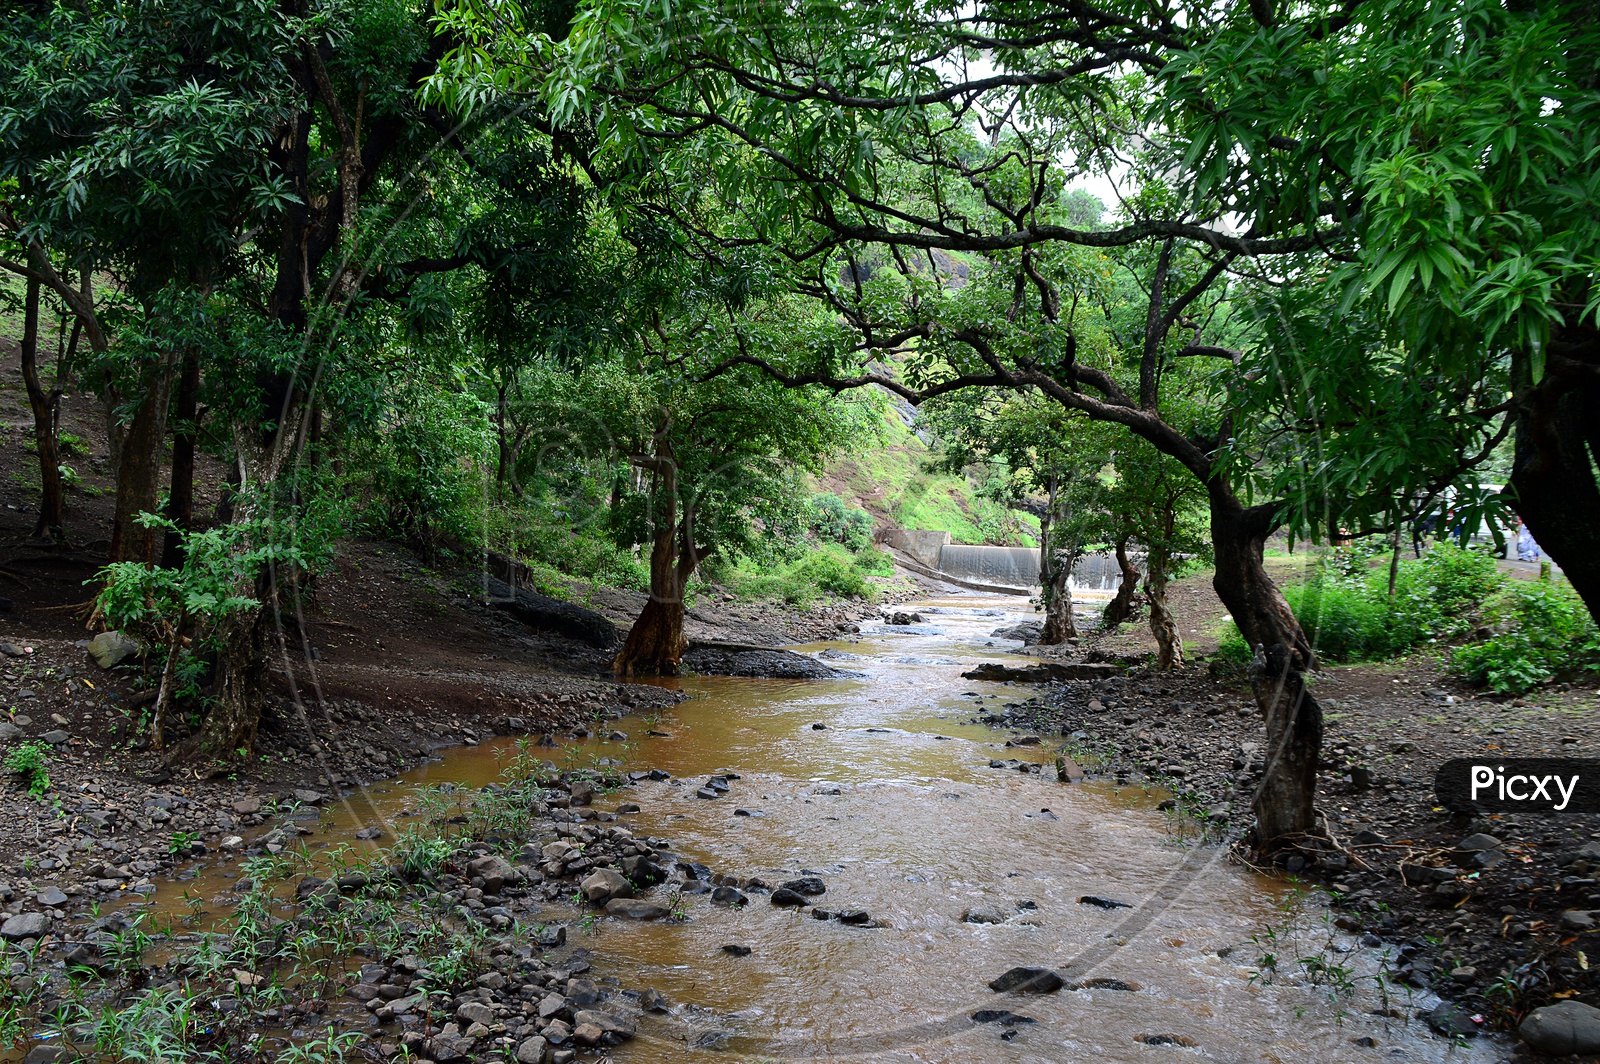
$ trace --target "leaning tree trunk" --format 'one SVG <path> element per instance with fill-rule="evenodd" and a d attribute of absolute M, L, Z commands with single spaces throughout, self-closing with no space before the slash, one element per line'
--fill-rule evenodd
<path fill-rule="evenodd" d="M 631 629 L 625 642 L 614 663 L 615 670 L 619 676 L 673 676 L 679 673 L 683 654 L 688 644 L 684 631 L 685 610 L 682 595 L 661 594 L 653 587 L 650 597 Z"/>
<path fill-rule="evenodd" d="M 1523 355 L 1518 357 L 1514 369 L 1518 381 L 1513 468 L 1511 478 L 1515 507 L 1545 554 L 1557 563 L 1596 621 L 1600 623 L 1600 488 L 1592 462 L 1600 456 L 1600 331 L 1587 327 L 1555 329 L 1548 345 L 1546 374 L 1534 385 Z"/>
<path fill-rule="evenodd" d="M 1079 638 L 1073 615 L 1073 602 L 1070 583 L 1071 573 L 1076 556 L 1076 552 L 1052 552 L 1049 567 L 1046 572 L 1046 611 L 1040 639 L 1042 645 L 1056 645 Z"/>
<path fill-rule="evenodd" d="M 684 592 L 697 566 L 713 552 L 696 544 L 696 508 L 692 494 L 682 500 L 682 520 L 677 519 L 679 507 L 677 469 L 669 442 L 658 438 L 656 455 L 635 458 L 635 463 L 650 470 L 656 478 L 654 502 L 656 532 L 651 555 L 651 594 L 612 665 L 620 676 L 656 675 L 667 676 L 678 675 L 687 641 L 684 631 Z"/>
<path fill-rule="evenodd" d="M 1316 834 L 1315 796 L 1323 726 L 1321 707 L 1306 687 L 1306 673 L 1316 666 L 1314 653 L 1290 607 L 1264 568 L 1263 544 L 1273 528 L 1275 506 L 1244 507 L 1223 482 L 1214 478 L 1208 484 L 1213 547 L 1215 555 L 1214 588 L 1254 653 L 1249 680 L 1266 724 L 1265 770 L 1253 801 L 1256 821 L 1253 843 L 1258 852 L 1271 852 Z"/>
<path fill-rule="evenodd" d="M 678 580 L 676 521 L 669 521 L 658 527 L 652 548 L 650 596 L 613 663 L 616 674 L 623 676 L 673 676 L 678 674 L 687 641 L 684 631 L 684 584 Z"/>
<path fill-rule="evenodd" d="M 1107 606 L 1102 616 L 1102 627 L 1109 631 L 1129 619 L 1132 614 L 1137 592 L 1142 573 L 1132 564 L 1127 551 L 1128 537 L 1124 537 L 1116 544 L 1115 555 L 1121 574 L 1121 581 L 1115 596 Z"/>
<path fill-rule="evenodd" d="M 1169 578 L 1169 561 L 1166 549 L 1154 548 L 1149 553 L 1145 583 L 1145 595 L 1149 610 L 1149 626 L 1157 644 L 1157 667 L 1163 670 L 1169 670 L 1184 664 L 1184 654 L 1180 631 L 1167 605 L 1167 590 Z"/>
<path fill-rule="evenodd" d="M 59 396 L 46 393 L 41 384 L 37 369 L 37 352 L 39 327 L 40 281 L 30 278 L 27 283 L 23 333 L 20 352 L 21 370 L 34 422 L 34 433 L 41 474 L 41 496 L 40 509 L 33 535 L 59 537 L 63 534 L 65 505 L 55 422 L 55 400 Z"/>
<path fill-rule="evenodd" d="M 122 439 L 121 460 L 117 473 L 117 489 L 111 537 L 110 560 L 114 562 L 129 561 L 153 565 L 157 559 L 157 545 L 162 540 L 156 529 L 146 527 L 137 520 L 140 513 L 157 511 L 173 368 L 169 357 L 165 357 L 144 376 L 145 395 Z"/>

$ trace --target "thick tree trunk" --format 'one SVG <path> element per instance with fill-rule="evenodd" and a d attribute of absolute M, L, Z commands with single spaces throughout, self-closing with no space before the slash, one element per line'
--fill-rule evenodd
<path fill-rule="evenodd" d="M 1245 508 L 1225 485 L 1215 478 L 1208 485 L 1215 566 L 1214 588 L 1256 656 L 1249 673 L 1252 689 L 1266 724 L 1265 770 L 1254 799 L 1256 822 L 1253 843 L 1259 853 L 1286 847 L 1317 833 L 1315 806 L 1316 780 L 1323 731 L 1321 707 L 1306 687 L 1306 673 L 1315 667 L 1315 655 L 1296 618 L 1263 565 L 1263 546 L 1273 526 L 1273 505 Z"/>
<path fill-rule="evenodd" d="M 614 670 L 621 676 L 672 676 L 678 674 L 687 641 L 684 631 L 684 604 L 683 595 L 687 574 L 680 580 L 676 520 L 658 528 L 652 550 L 650 597 L 631 629 L 614 662 Z"/>
<path fill-rule="evenodd" d="M 173 437 L 171 479 L 167 517 L 175 523 L 182 532 L 192 531 L 196 442 L 199 382 L 200 378 L 198 357 L 190 351 L 183 359 L 174 413 L 177 423 Z M 161 564 L 167 568 L 177 568 L 183 564 L 180 532 L 167 532 L 165 538 Z"/>
<path fill-rule="evenodd" d="M 1102 616 L 1102 628 L 1109 631 L 1129 619 L 1132 614 L 1137 592 L 1142 573 L 1132 564 L 1128 554 L 1128 538 L 1124 537 L 1116 544 L 1115 555 L 1121 574 L 1121 581 L 1115 596 L 1106 608 Z"/>
<path fill-rule="evenodd" d="M 235 614 L 224 620 L 218 633 L 218 654 L 211 702 L 199 730 L 174 747 L 166 762 L 170 767 L 199 758 L 225 758 L 253 748 L 265 698 L 267 666 L 266 653 L 267 609 L 254 609 Z"/>
<path fill-rule="evenodd" d="M 664 597 L 653 593 L 632 627 L 614 663 L 615 670 L 619 676 L 673 676 L 679 673 L 682 657 L 687 645 L 684 629 L 685 608 L 682 597 Z"/>
<path fill-rule="evenodd" d="M 267 663 L 267 627 L 278 615 L 274 587 L 285 579 L 266 571 L 237 579 L 234 593 L 255 597 L 262 605 L 224 617 L 215 636 L 219 647 L 214 673 L 211 702 L 200 730 L 178 745 L 168 757 L 168 766 L 198 757 L 224 757 L 252 749 L 266 697 Z M 282 405 L 276 434 L 265 440 L 255 426 L 235 426 L 234 437 L 240 495 L 231 496 L 229 519 L 247 525 L 260 516 L 286 464 L 295 457 L 306 408 L 293 395 Z"/>
<path fill-rule="evenodd" d="M 1586 327 L 1557 329 L 1549 341 L 1546 372 L 1538 384 L 1532 384 L 1525 357 L 1519 357 L 1515 370 L 1518 380 L 1514 456 L 1511 480 L 1515 507 L 1545 554 L 1558 564 L 1595 619 L 1600 623 L 1600 490 L 1593 463 L 1600 460 L 1600 331 Z"/>
<path fill-rule="evenodd" d="M 137 522 L 139 513 L 157 511 L 173 368 L 169 359 L 164 359 L 145 376 L 145 395 L 122 441 L 122 461 L 118 468 L 116 501 L 111 536 L 110 561 L 131 561 L 154 565 L 157 556 L 158 532 Z"/>
<path fill-rule="evenodd" d="M 1157 666 L 1164 671 L 1183 665 L 1185 660 L 1181 635 L 1167 604 L 1167 589 L 1169 578 L 1168 559 L 1164 550 L 1152 549 L 1149 556 L 1145 581 L 1145 595 L 1149 610 L 1150 629 L 1157 642 Z"/>
<path fill-rule="evenodd" d="M 46 393 L 39 379 L 37 368 L 40 296 L 40 282 L 31 278 L 27 283 L 24 322 L 20 354 L 21 370 L 33 417 L 35 439 L 41 474 L 41 503 L 33 535 L 59 538 L 63 535 L 65 505 L 55 421 L 55 408 L 59 393 Z"/>
<path fill-rule="evenodd" d="M 1041 645 L 1057 645 L 1080 638 L 1074 620 L 1070 581 L 1072 568 L 1078 555 L 1077 551 L 1060 552 L 1052 541 L 1052 533 L 1060 506 L 1058 499 L 1058 475 L 1052 472 L 1048 484 L 1048 505 L 1041 520 L 1040 577 L 1045 616 L 1040 638 Z"/>
<path fill-rule="evenodd" d="M 1076 554 L 1068 552 L 1052 552 L 1046 575 L 1046 610 L 1040 641 L 1044 645 L 1056 645 L 1079 638 L 1073 615 L 1073 602 L 1070 583 L 1071 573 Z"/>

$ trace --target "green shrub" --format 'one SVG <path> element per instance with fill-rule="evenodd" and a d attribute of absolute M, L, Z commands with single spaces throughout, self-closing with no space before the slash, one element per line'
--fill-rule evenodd
<path fill-rule="evenodd" d="M 1567 671 L 1600 671 L 1600 634 L 1580 598 L 1569 587 L 1540 583 L 1513 582 L 1484 604 L 1484 618 L 1500 631 L 1484 641 L 1456 649 L 1450 661 L 1455 672 L 1471 682 L 1505 694 L 1520 694 Z"/>
<path fill-rule="evenodd" d="M 878 589 L 866 578 L 859 554 L 853 556 L 835 544 L 809 550 L 787 564 L 774 562 L 761 566 L 757 572 L 746 566 L 715 570 L 717 577 L 742 598 L 762 600 L 775 600 L 795 605 L 805 605 L 823 594 L 875 600 Z"/>
<path fill-rule="evenodd" d="M 415 384 L 398 390 L 380 430 L 352 441 L 348 457 L 349 468 L 369 486 L 363 516 L 369 529 L 403 538 L 430 554 L 453 544 L 477 544 L 484 524 L 483 467 L 493 439 L 486 406 L 470 394 L 441 391 Z"/>
<path fill-rule="evenodd" d="M 1506 581 L 1489 554 L 1441 544 L 1418 561 L 1401 562 L 1392 598 L 1388 592 L 1388 566 L 1370 568 L 1359 553 L 1343 549 L 1330 552 L 1304 584 L 1284 588 L 1284 595 L 1322 658 L 1333 664 L 1399 656 L 1421 645 L 1458 636 L 1473 629 L 1476 607 Z"/>
<path fill-rule="evenodd" d="M 1458 640 L 1482 625 L 1490 625 L 1498 633 L 1485 640 L 1458 647 L 1450 655 L 1452 671 L 1473 683 L 1503 693 L 1519 693 L 1574 670 L 1600 670 L 1600 635 L 1583 604 L 1570 587 L 1507 580 L 1488 553 L 1440 543 L 1420 560 L 1401 563 L 1392 599 L 1387 592 L 1388 567 L 1369 568 L 1359 553 L 1342 550 L 1330 552 L 1304 585 L 1284 587 L 1284 595 L 1323 661 L 1331 664 L 1375 660 L 1402 655 L 1426 643 Z M 1217 662 L 1238 667 L 1248 665 L 1253 653 L 1231 622 L 1220 635 Z"/>
<path fill-rule="evenodd" d="M 835 550 L 824 548 L 809 553 L 791 568 L 791 575 L 799 580 L 816 586 L 824 591 L 843 597 L 865 598 L 873 593 L 873 589 L 849 556 Z"/>
<path fill-rule="evenodd" d="M 864 573 L 881 576 L 893 576 L 895 571 L 893 559 L 887 552 L 875 546 L 867 545 L 855 551 L 854 564 L 857 569 Z"/>
<path fill-rule="evenodd" d="M 849 550 L 858 551 L 871 545 L 872 537 L 872 519 L 863 509 L 848 506 L 834 494 L 824 493 L 812 498 L 811 530 L 821 541 L 841 543 Z"/>
<path fill-rule="evenodd" d="M 36 796 L 44 793 L 51 784 L 46 770 L 49 754 L 48 747 L 38 741 L 21 745 L 10 751 L 6 758 L 5 765 L 8 770 L 18 776 L 31 794 Z"/>

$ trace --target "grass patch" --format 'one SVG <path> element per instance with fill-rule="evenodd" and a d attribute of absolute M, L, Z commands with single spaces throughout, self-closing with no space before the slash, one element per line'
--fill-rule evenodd
<path fill-rule="evenodd" d="M 741 599 L 777 601 L 792 605 L 806 605 L 824 596 L 875 601 L 879 594 L 877 586 L 868 579 L 869 575 L 893 575 L 893 566 L 887 555 L 876 547 L 868 546 L 854 553 L 837 544 L 826 544 L 806 550 L 785 563 L 763 566 L 753 562 L 744 562 L 716 571 L 717 580 Z"/>

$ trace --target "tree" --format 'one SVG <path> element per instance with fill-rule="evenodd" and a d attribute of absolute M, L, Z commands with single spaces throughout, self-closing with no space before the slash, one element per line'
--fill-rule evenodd
<path fill-rule="evenodd" d="M 771 340 L 797 323 L 781 304 L 754 305 L 721 322 L 667 322 L 655 336 L 665 349 L 650 345 L 594 363 L 573 374 L 551 369 L 524 383 L 524 390 L 543 398 L 546 417 L 528 446 L 539 449 L 556 440 L 564 454 L 577 442 L 593 461 L 609 464 L 614 486 L 606 521 L 619 544 L 644 547 L 649 563 L 649 597 L 614 662 L 620 675 L 676 675 L 687 641 L 684 633 L 685 595 L 695 570 L 715 552 L 732 558 L 756 552 L 780 530 L 804 526 L 807 493 L 801 473 L 819 471 L 823 458 L 845 442 L 857 421 L 843 403 L 814 390 L 791 390 L 756 372 L 742 372 L 699 383 L 681 373 L 682 347 Z"/>
<path fill-rule="evenodd" d="M 1101 537 L 1115 544 L 1126 580 L 1126 547 L 1133 540 L 1146 548 L 1143 594 L 1148 607 L 1149 626 L 1157 644 L 1157 668 L 1172 669 L 1185 662 L 1181 633 L 1167 605 L 1167 588 L 1177 556 L 1204 554 L 1208 547 L 1205 523 L 1205 488 L 1173 459 L 1160 453 L 1143 440 L 1135 438 L 1114 449 L 1108 470 L 1087 482 L 1085 497 L 1079 508 Z"/>
<path fill-rule="evenodd" d="M 1492 382 L 1488 403 L 1474 395 L 1479 415 L 1504 410 L 1516 444 L 1507 499 L 1600 619 L 1600 474 L 1592 458 L 1600 445 L 1600 292 L 1593 279 L 1600 252 L 1600 23 L 1593 3 L 1503 4 L 1482 0 L 1445 7 L 1409 0 L 1356 5 L 1318 28 L 1278 11 L 1262 25 L 1238 19 L 1181 58 L 1167 73 L 1170 125 L 1197 177 L 1192 188 L 1199 198 L 1223 188 L 1248 192 L 1247 217 L 1289 218 L 1324 211 L 1340 222 L 1345 239 L 1328 246 L 1343 264 L 1334 277 L 1346 291 L 1341 314 L 1363 299 L 1377 305 L 1366 317 L 1389 333 L 1388 343 L 1368 346 L 1371 362 L 1345 366 L 1347 381 L 1381 369 L 1403 348 L 1417 379 Z M 1429 420 L 1385 416 L 1385 426 L 1420 436 Z M 1378 459 L 1391 443 L 1385 433 L 1369 435 Z"/>
<path fill-rule="evenodd" d="M 252 0 L 139 0 L 130 4 L 31 5 L 14 12 L 0 51 L 0 266 L 37 282 L 76 313 L 90 349 L 79 374 L 99 386 L 108 410 L 119 492 L 113 558 L 153 565 L 165 529 L 137 519 L 158 508 L 167 430 L 175 434 L 169 537 L 177 548 L 190 497 L 194 447 L 207 446 L 235 472 L 230 518 L 249 533 L 227 543 L 252 565 L 234 565 L 233 599 L 262 605 L 223 616 L 204 723 L 171 756 L 230 754 L 251 737 L 265 696 L 267 637 L 298 577 L 252 538 L 296 525 L 309 499 L 308 469 L 344 433 L 379 411 L 398 337 L 452 316 L 450 277 L 485 276 L 513 314 L 537 304 L 548 319 L 572 288 L 559 285 L 564 253 L 585 241 L 588 215 L 581 185 L 596 181 L 535 111 L 507 103 L 468 122 L 417 99 L 447 43 L 431 34 L 427 11 L 400 0 L 350 6 Z M 102 323 L 104 280 L 132 305 L 118 332 Z"/>
<path fill-rule="evenodd" d="M 857 330 L 856 342 L 823 359 L 743 358 L 726 364 L 762 366 L 786 382 L 843 388 L 877 383 L 915 402 L 971 387 L 1037 390 L 1065 408 L 1126 427 L 1178 462 L 1208 488 L 1219 593 L 1264 659 L 1255 679 L 1273 754 L 1257 804 L 1258 835 L 1264 847 L 1315 833 L 1314 786 L 1321 736 L 1320 710 L 1303 681 L 1316 656 L 1261 562 L 1261 545 L 1276 523 L 1277 500 L 1250 505 L 1213 467 L 1218 445 L 1232 436 L 1230 423 L 1179 427 L 1162 415 L 1160 379 L 1174 360 L 1218 354 L 1215 287 L 1237 261 L 1309 250 L 1343 238 L 1342 221 L 1324 226 L 1322 210 L 1265 211 L 1252 186 L 1192 197 L 1193 178 L 1154 109 L 1174 60 L 1236 23 L 1233 12 L 1187 5 L 1181 13 L 1122 4 L 1033 11 L 1010 3 L 985 6 L 965 19 L 938 5 L 808 8 L 803 15 L 705 5 L 678 8 L 665 20 L 628 0 L 586 4 L 561 45 L 529 47 L 516 6 L 463 1 L 442 15 L 458 42 L 446 70 L 456 99 L 523 86 L 542 88 L 558 119 L 593 121 L 609 151 L 651 171 L 658 203 L 707 250 L 764 243 L 805 268 L 796 288 L 825 301 Z M 1127 377 L 1077 358 L 1077 293 L 1090 290 L 1059 248 L 1123 249 L 1145 297 L 1123 348 L 1139 359 Z M 941 297 L 936 254 L 984 255 L 1005 269 L 1005 295 L 976 314 Z M 1069 182 L 1083 171 L 1123 178 L 1133 189 L 1107 227 L 1074 228 Z M 896 271 L 910 295 L 889 299 L 859 265 Z M 1303 31 L 1346 19 L 1310 8 L 1292 22 Z M 883 371 L 886 355 L 902 361 L 902 372 Z"/>

